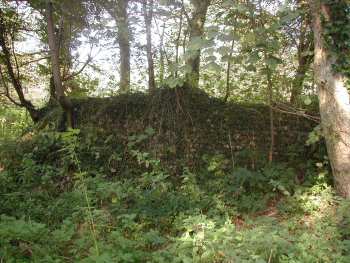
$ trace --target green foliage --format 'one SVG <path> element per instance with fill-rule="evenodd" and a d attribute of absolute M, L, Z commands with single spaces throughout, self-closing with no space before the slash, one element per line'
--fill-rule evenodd
<path fill-rule="evenodd" d="M 284 164 L 266 165 L 256 170 L 239 167 L 232 169 L 232 161 L 221 154 L 203 156 L 203 169 L 195 172 L 188 168 L 181 169 L 175 176 L 152 152 L 145 152 L 141 146 L 150 143 L 156 135 L 155 129 L 149 127 L 140 133 L 130 134 L 125 148 L 117 148 L 112 136 L 100 141 L 90 131 L 86 134 L 80 130 L 69 130 L 63 134 L 47 130 L 39 133 L 17 145 L 3 147 L 0 155 L 5 168 L 0 174 L 0 247 L 0 259 L 6 262 L 233 262 L 347 262 L 349 258 L 349 203 L 335 197 L 325 177 L 323 168 L 319 165 L 309 173 L 318 172 L 317 180 L 308 180 L 303 184 L 297 183 L 295 171 Z M 127 159 L 130 166 L 121 176 L 114 176 L 110 170 L 112 163 Z M 101 158 L 110 161 L 102 163 Z"/>
<path fill-rule="evenodd" d="M 320 125 L 319 125 L 315 127 L 312 132 L 309 133 L 309 137 L 307 141 L 306 142 L 307 145 L 312 145 L 320 141 L 323 136 L 322 134 L 322 130 Z"/>
<path fill-rule="evenodd" d="M 328 21 L 324 18 L 325 33 L 324 37 L 329 49 L 337 56 L 337 62 L 333 66 L 335 70 L 342 73 L 349 78 L 350 74 L 349 69 L 350 62 L 350 58 L 347 54 L 350 48 L 350 37 L 349 33 L 350 29 L 350 6 L 347 0 L 341 0 L 339 1 L 326 1 L 325 4 L 328 5 L 330 12 L 330 21 Z"/>
<path fill-rule="evenodd" d="M 10 139 L 14 139 L 18 137 L 25 129 L 31 123 L 30 118 L 26 112 L 25 110 L 13 107 L 8 106 L 4 103 L 0 108 L 0 143 L 4 142 Z"/>

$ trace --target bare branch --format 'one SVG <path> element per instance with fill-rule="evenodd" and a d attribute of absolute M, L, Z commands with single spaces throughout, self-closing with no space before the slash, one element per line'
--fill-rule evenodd
<path fill-rule="evenodd" d="M 77 71 L 63 78 L 63 81 L 67 81 L 75 77 L 81 73 L 92 60 L 92 56 L 91 58 L 90 54 L 88 58 L 81 68 Z"/>
<path fill-rule="evenodd" d="M 18 61 L 17 58 L 15 51 L 14 42 L 13 31 L 11 35 L 10 33 L 11 39 L 11 45 L 12 55 L 14 59 L 16 68 L 17 75 L 17 79 L 21 78 L 20 77 L 20 74 Z"/>
<path fill-rule="evenodd" d="M 44 56 L 46 57 L 41 57 L 36 59 L 24 62 L 19 66 L 24 66 L 34 63 L 38 62 L 42 60 L 48 59 L 51 57 L 49 56 Z"/>

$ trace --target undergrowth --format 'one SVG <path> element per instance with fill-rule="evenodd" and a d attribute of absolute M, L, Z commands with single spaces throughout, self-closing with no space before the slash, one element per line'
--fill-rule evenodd
<path fill-rule="evenodd" d="M 113 136 L 97 140 L 92 133 L 75 130 L 60 133 L 47 130 L 13 141 L 9 140 L 1 146 L 1 163 L 4 167 L 0 174 L 0 262 L 164 262 L 254 262 L 258 263 L 309 262 L 350 262 L 350 203 L 334 195 L 326 168 L 320 164 L 310 163 L 307 171 L 301 177 L 298 171 L 285 164 L 266 165 L 253 171 L 243 167 L 236 167 L 223 154 L 203 155 L 203 167 L 195 172 L 185 166 L 177 170 L 175 174 L 151 153 L 140 150 L 140 145 L 149 142 L 156 131 L 149 127 L 142 133 L 129 135 L 127 145 L 119 145 Z"/>

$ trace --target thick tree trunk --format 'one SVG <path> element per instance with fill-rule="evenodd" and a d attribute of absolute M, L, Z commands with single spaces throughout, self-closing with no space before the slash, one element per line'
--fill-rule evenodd
<path fill-rule="evenodd" d="M 123 92 L 128 92 L 130 89 L 130 37 L 128 17 L 127 8 L 128 4 L 128 0 L 117 0 L 116 9 L 116 13 L 114 16 L 116 20 L 117 24 L 118 34 L 118 42 L 120 50 L 120 90 Z"/>
<path fill-rule="evenodd" d="M 156 88 L 154 70 L 154 65 L 152 47 L 152 33 L 151 28 L 152 24 L 153 12 L 153 0 L 149 0 L 149 9 L 147 4 L 148 0 L 143 0 L 143 10 L 146 28 L 146 37 L 147 41 L 146 48 L 147 53 L 148 69 L 148 86 L 149 92 L 150 94 L 154 93 Z"/>
<path fill-rule="evenodd" d="M 322 25 L 323 19 L 330 21 L 331 17 L 329 7 L 319 0 L 309 0 L 310 5 L 313 18 L 313 25 L 315 52 L 314 65 L 315 79 L 318 89 L 320 111 L 322 127 L 326 141 L 327 148 L 329 159 L 331 164 L 336 187 L 339 194 L 346 198 L 350 198 L 350 114 L 349 95 L 345 84 L 346 80 L 344 76 L 340 73 L 336 73 L 333 69 L 332 65 L 336 63 L 337 58 L 334 53 L 328 51 L 324 41 L 324 29 Z"/>
<path fill-rule="evenodd" d="M 190 0 L 193 8 L 191 18 L 189 25 L 190 35 L 189 40 L 189 44 L 190 48 L 187 49 L 188 54 L 187 55 L 186 64 L 191 69 L 187 72 L 186 77 L 186 82 L 187 86 L 197 88 L 199 83 L 199 74 L 200 62 L 201 48 L 195 47 L 197 48 L 191 48 L 191 44 L 195 42 L 200 40 L 203 36 L 204 25 L 206 18 L 207 10 L 211 0 Z"/>
<path fill-rule="evenodd" d="M 127 7 L 130 0 L 116 0 L 112 1 L 104 0 L 100 2 L 104 8 L 110 15 L 115 21 L 117 26 L 118 35 L 117 42 L 118 40 L 120 59 L 120 79 L 119 84 L 121 92 L 130 92 L 130 37 L 129 20 L 127 11 Z"/>
<path fill-rule="evenodd" d="M 59 55 L 59 51 L 57 43 L 57 40 L 54 29 L 53 12 L 52 2 L 49 0 L 47 0 L 46 11 L 47 26 L 48 40 L 50 52 L 52 72 L 56 98 L 67 115 L 67 123 L 69 127 L 73 127 L 72 110 L 72 104 L 69 98 L 65 95 L 62 83 L 60 68 Z"/>

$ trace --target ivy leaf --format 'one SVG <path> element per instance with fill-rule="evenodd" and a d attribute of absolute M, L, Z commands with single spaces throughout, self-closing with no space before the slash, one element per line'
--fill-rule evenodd
<path fill-rule="evenodd" d="M 155 134 L 155 130 L 151 127 L 147 127 L 145 130 L 145 133 L 150 136 L 154 135 Z"/>

